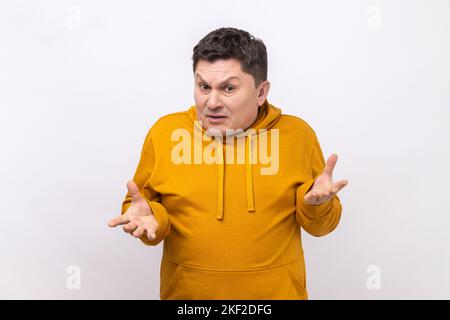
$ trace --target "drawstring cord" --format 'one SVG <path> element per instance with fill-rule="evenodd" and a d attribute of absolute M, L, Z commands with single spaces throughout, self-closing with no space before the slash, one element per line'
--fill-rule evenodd
<path fill-rule="evenodd" d="M 218 200 L 217 217 L 218 221 L 223 219 L 224 201 L 224 162 L 223 149 L 223 145 L 220 140 L 218 143 L 216 139 L 216 150 L 218 157 L 215 158 L 218 160 Z"/>
<path fill-rule="evenodd" d="M 253 150 L 252 135 L 250 134 L 245 137 L 245 158 L 246 180 L 247 212 L 255 212 L 254 196 L 253 173 L 253 168 L 254 158 Z M 216 147 L 215 149 L 217 153 L 216 158 L 218 171 L 217 186 L 217 220 L 223 220 L 224 208 L 224 172 L 225 168 L 224 161 L 224 148 L 223 143 L 219 140 L 215 139 Z"/>
<path fill-rule="evenodd" d="M 254 205 L 253 182 L 253 160 L 252 139 L 252 135 L 248 135 L 246 138 L 246 155 L 248 154 L 248 158 L 246 157 L 246 175 L 247 207 L 249 212 L 254 212 L 255 210 Z"/>

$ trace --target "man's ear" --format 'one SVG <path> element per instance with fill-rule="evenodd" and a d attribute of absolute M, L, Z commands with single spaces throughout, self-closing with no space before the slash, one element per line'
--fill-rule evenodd
<path fill-rule="evenodd" d="M 270 88 L 270 82 L 267 80 L 266 80 L 259 85 L 258 94 L 258 106 L 262 106 L 267 98 Z"/>

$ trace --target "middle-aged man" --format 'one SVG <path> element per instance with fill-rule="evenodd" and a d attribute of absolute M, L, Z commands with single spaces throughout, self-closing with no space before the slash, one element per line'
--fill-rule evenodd
<path fill-rule="evenodd" d="M 301 228 L 313 236 L 324 236 L 336 228 L 340 219 L 342 207 L 337 194 L 349 182 L 345 180 L 334 182 L 332 176 L 338 155 L 333 154 L 325 161 L 315 132 L 302 118 L 284 114 L 267 100 L 270 84 L 267 80 L 267 53 L 264 43 L 245 31 L 233 28 L 220 28 L 209 33 L 194 47 L 193 60 L 195 105 L 183 111 L 166 115 L 156 121 L 146 136 L 133 180 L 127 183 L 128 191 L 122 205 L 122 214 L 108 223 L 112 227 L 123 225 L 123 229 L 149 246 L 154 246 L 164 240 L 161 264 L 160 299 L 308 299 L 303 251 L 301 239 Z"/>

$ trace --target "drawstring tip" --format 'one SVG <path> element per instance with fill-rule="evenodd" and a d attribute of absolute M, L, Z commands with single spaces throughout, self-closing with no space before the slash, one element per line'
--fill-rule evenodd
<path fill-rule="evenodd" d="M 216 219 L 217 220 L 223 220 L 223 208 L 221 207 L 219 208 L 218 209 Z"/>

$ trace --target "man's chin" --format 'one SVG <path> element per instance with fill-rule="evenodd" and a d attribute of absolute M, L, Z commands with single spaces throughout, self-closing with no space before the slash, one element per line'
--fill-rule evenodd
<path fill-rule="evenodd" d="M 217 126 L 210 126 L 207 128 L 204 129 L 207 130 L 207 133 L 212 136 L 232 136 L 241 134 L 244 130 L 243 129 L 239 129 L 231 128 L 221 125 L 222 126 L 215 125 Z"/>
<path fill-rule="evenodd" d="M 206 121 L 202 121 L 202 125 L 205 130 L 206 130 L 208 135 L 215 136 L 232 136 L 243 132 L 243 129 L 238 129 L 230 127 L 231 126 L 226 123 L 214 124 L 209 123 Z"/>
<path fill-rule="evenodd" d="M 225 136 L 228 128 L 224 126 L 220 125 L 210 125 L 205 128 L 208 134 L 216 136 Z"/>

